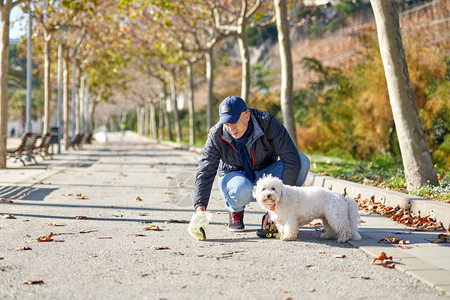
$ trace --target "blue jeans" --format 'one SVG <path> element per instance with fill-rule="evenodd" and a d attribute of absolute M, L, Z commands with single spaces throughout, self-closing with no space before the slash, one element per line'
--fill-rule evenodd
<path fill-rule="evenodd" d="M 234 172 L 230 172 L 219 178 L 219 189 L 221 194 L 226 200 L 227 209 L 232 212 L 239 212 L 243 210 L 247 204 L 255 200 L 252 195 L 252 191 L 254 184 L 246 178 L 243 171 L 236 171 Z M 302 186 L 305 181 L 310 168 L 310 160 L 304 153 L 298 153 L 301 161 L 301 168 L 297 177 L 296 186 Z M 283 169 L 283 163 L 279 160 L 266 168 L 259 171 L 255 171 L 257 179 L 262 177 L 263 175 L 270 174 L 275 177 L 281 178 L 281 174 Z"/>

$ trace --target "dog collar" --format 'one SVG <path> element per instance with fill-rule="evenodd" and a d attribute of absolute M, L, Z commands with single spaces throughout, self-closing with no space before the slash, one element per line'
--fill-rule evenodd
<path fill-rule="evenodd" d="M 273 211 L 275 210 L 275 204 L 272 206 L 270 206 L 270 210 Z"/>

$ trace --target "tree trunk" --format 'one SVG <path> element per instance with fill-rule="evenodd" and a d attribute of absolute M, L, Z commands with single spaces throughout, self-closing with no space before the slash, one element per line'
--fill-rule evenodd
<path fill-rule="evenodd" d="M 75 83 L 74 86 L 75 105 L 72 109 L 76 110 L 75 111 L 75 120 L 71 120 L 76 123 L 75 124 L 75 135 L 81 133 L 80 114 L 80 99 L 78 91 L 80 86 L 80 77 L 81 71 L 80 64 L 77 59 L 76 61 L 75 59 L 75 66 L 74 64 L 75 72 L 74 76 L 75 75 L 73 79 Z"/>
<path fill-rule="evenodd" d="M 65 150 L 68 150 L 70 145 L 69 130 L 69 124 L 70 126 L 69 117 L 69 111 L 68 92 L 68 88 L 69 82 L 68 78 L 69 66 L 69 59 L 67 55 L 67 51 L 65 48 L 63 58 L 63 112 L 64 132 Z"/>
<path fill-rule="evenodd" d="M 287 9 L 286 0 L 274 0 L 276 11 L 278 38 L 281 66 L 281 76 L 282 78 L 280 95 L 281 99 L 281 106 L 283 117 L 283 122 L 288 132 L 296 147 L 298 147 L 295 120 L 295 115 L 293 101 L 293 78 L 292 63 L 291 46 L 289 34 L 289 29 L 287 15 Z"/>
<path fill-rule="evenodd" d="M 150 108 L 150 133 L 152 138 L 158 140 L 157 128 L 156 113 L 155 103 L 152 102 L 149 104 Z"/>
<path fill-rule="evenodd" d="M 168 96 L 167 85 L 165 81 L 164 80 L 163 87 L 163 92 L 164 96 L 163 100 L 164 122 L 167 128 L 168 135 L 168 139 L 171 140 L 173 140 L 173 135 L 172 133 L 170 119 L 169 114 L 167 109 L 168 105 L 167 105 L 169 100 L 170 101 Z"/>
<path fill-rule="evenodd" d="M 165 107 L 164 109 L 165 101 L 163 97 L 159 103 L 159 135 L 160 139 L 164 139 L 164 125 Z"/>
<path fill-rule="evenodd" d="M 207 117 L 207 126 L 206 130 L 209 131 L 209 130 L 214 124 L 214 111 L 213 113 L 214 105 L 213 91 L 214 77 L 214 73 L 213 75 L 214 66 L 213 49 L 211 46 L 205 54 L 206 60 L 206 76 L 208 92 L 207 107 L 207 113 L 206 111 Z"/>
<path fill-rule="evenodd" d="M 0 117 L 0 169 L 5 169 L 6 167 L 7 132 L 8 115 L 7 111 L 8 107 L 8 91 L 7 80 L 9 65 L 9 44 L 10 12 L 12 8 L 11 5 L 7 5 L 2 7 L 1 16 L 1 43 L 0 47 L 1 51 L 0 58 Z"/>
<path fill-rule="evenodd" d="M 179 117 L 177 101 L 176 88 L 176 83 L 175 76 L 174 74 L 170 74 L 170 87 L 171 91 L 170 96 L 171 94 L 170 100 L 171 98 L 171 104 L 173 112 L 175 129 L 176 133 L 176 142 L 180 143 L 181 141 L 181 129 Z"/>
<path fill-rule="evenodd" d="M 239 51 L 240 51 L 241 66 L 242 70 L 241 71 L 242 75 L 241 80 L 241 98 L 245 100 L 248 106 L 249 105 L 250 83 L 250 62 L 249 55 L 248 44 L 245 32 L 245 25 L 243 24 L 241 28 L 243 31 L 238 38 Z"/>
<path fill-rule="evenodd" d="M 193 76 L 192 63 L 189 61 L 187 65 L 187 73 L 189 85 L 188 92 L 188 101 L 189 123 L 189 141 L 190 145 L 194 145 L 195 143 L 195 121 L 194 100 L 194 87 Z"/>
<path fill-rule="evenodd" d="M 440 185 L 438 181 L 421 123 L 413 92 L 408 70 L 401 37 L 398 14 L 393 0 L 371 0 L 376 22 L 381 55 L 384 66 L 390 101 L 398 137 L 404 167 L 408 190 L 413 190 L 430 184 L 435 186 Z"/>
<path fill-rule="evenodd" d="M 44 135 L 50 132 L 51 110 L 52 95 L 51 94 L 51 63 L 50 42 L 52 35 L 44 31 L 44 90 L 44 116 L 43 135 Z"/>

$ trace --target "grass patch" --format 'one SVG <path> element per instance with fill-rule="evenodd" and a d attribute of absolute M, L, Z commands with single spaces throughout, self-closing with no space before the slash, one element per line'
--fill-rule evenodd
<path fill-rule="evenodd" d="M 443 202 L 450 203 L 450 172 L 440 172 L 438 175 L 440 187 L 429 186 L 412 191 L 408 191 L 406 187 L 406 181 L 402 164 L 387 156 L 376 157 L 370 161 L 360 161 L 352 159 L 348 159 L 319 155 L 309 155 L 311 162 L 311 171 L 319 174 L 363 184 L 410 194 L 426 198 L 439 200 Z"/>

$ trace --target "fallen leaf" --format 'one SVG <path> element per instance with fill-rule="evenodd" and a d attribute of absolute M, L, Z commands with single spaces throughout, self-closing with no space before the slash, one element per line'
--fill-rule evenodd
<path fill-rule="evenodd" d="M 115 214 L 112 216 L 117 217 L 123 217 L 123 215 L 121 214 Z"/>
<path fill-rule="evenodd" d="M 147 216 L 147 213 L 139 213 L 139 216 Z"/>
<path fill-rule="evenodd" d="M 62 196 L 73 196 L 73 194 L 69 193 L 64 193 L 66 194 L 62 194 Z"/>
<path fill-rule="evenodd" d="M 2 198 L 1 200 L 0 198 L 0 202 L 10 203 L 14 203 L 12 200 L 4 198 Z"/>
<path fill-rule="evenodd" d="M 142 200 L 139 196 L 135 198 L 137 199 L 135 200 L 139 201 L 143 201 Z"/>
<path fill-rule="evenodd" d="M 50 233 L 50 234 L 46 236 L 42 236 L 36 239 L 39 242 L 48 242 L 53 241 L 52 236 L 53 236 L 53 232 Z"/>
<path fill-rule="evenodd" d="M 134 234 L 135 237 L 143 237 L 146 235 L 142 234 Z"/>
<path fill-rule="evenodd" d="M 149 226 L 143 227 L 143 230 L 146 231 L 159 231 L 160 229 L 159 227 L 155 225 L 153 225 Z"/>
<path fill-rule="evenodd" d="M 147 273 L 144 274 L 140 274 L 141 277 L 145 277 L 151 275 Z"/>
<path fill-rule="evenodd" d="M 169 221 L 165 221 L 165 223 L 188 223 L 190 222 L 186 220 L 170 219 Z"/>
<path fill-rule="evenodd" d="M 86 218 L 86 216 L 76 216 L 76 219 L 81 220 L 85 220 Z"/>
<path fill-rule="evenodd" d="M 399 245 L 398 247 L 402 248 L 403 249 L 410 249 L 413 247 L 409 245 Z"/>
<path fill-rule="evenodd" d="M 325 254 L 327 252 L 323 251 L 318 251 L 318 254 Z"/>
<path fill-rule="evenodd" d="M 155 245 L 153 246 L 155 250 L 166 250 L 170 249 L 168 246 L 164 245 Z"/>
<path fill-rule="evenodd" d="M 362 276 L 361 275 L 361 279 L 366 280 L 370 280 L 371 278 L 372 277 Z"/>
<path fill-rule="evenodd" d="M 57 223 L 53 222 L 51 223 L 49 223 L 48 226 L 52 226 L 59 227 L 66 226 L 66 224 L 61 223 Z"/>
<path fill-rule="evenodd" d="M 87 195 L 83 194 L 77 194 L 76 197 L 77 195 L 77 199 L 87 199 Z"/>
<path fill-rule="evenodd" d="M 333 255 L 334 258 L 344 258 L 347 256 L 342 254 L 340 255 Z"/>
<path fill-rule="evenodd" d="M 28 246 L 21 246 L 23 247 L 19 247 L 15 248 L 15 251 L 21 251 L 32 250 L 32 248 Z"/>
<path fill-rule="evenodd" d="M 167 179 L 173 179 L 173 177 L 169 176 L 164 177 Z"/>
<path fill-rule="evenodd" d="M 382 252 L 379 257 L 374 258 L 371 262 L 372 265 L 374 263 L 378 260 L 382 262 L 385 260 L 392 260 L 393 257 L 391 256 L 388 257 L 385 252 Z"/>
<path fill-rule="evenodd" d="M 395 268 L 395 263 L 393 262 L 387 263 L 389 262 L 384 262 L 379 265 L 381 265 L 386 268 Z"/>
<path fill-rule="evenodd" d="M 16 217 L 10 214 L 4 215 L 2 213 L 2 218 L 7 219 L 16 219 Z"/>
<path fill-rule="evenodd" d="M 29 222 L 29 219 L 22 219 L 23 222 Z"/>
<path fill-rule="evenodd" d="M 33 285 L 40 284 L 44 284 L 44 281 L 42 280 L 28 280 L 23 282 L 24 284 Z"/>

